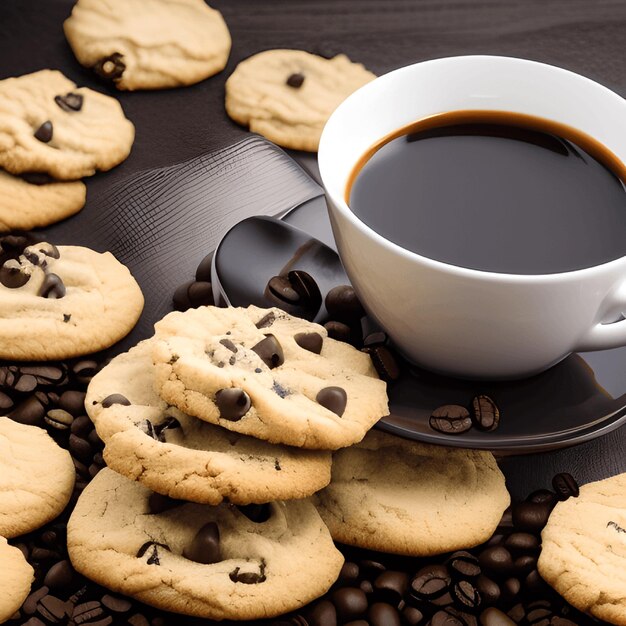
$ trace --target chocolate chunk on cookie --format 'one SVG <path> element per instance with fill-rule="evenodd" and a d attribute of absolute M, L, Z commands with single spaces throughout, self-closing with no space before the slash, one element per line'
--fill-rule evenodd
<path fill-rule="evenodd" d="M 313 449 L 337 449 L 360 441 L 373 424 L 388 412 L 386 386 L 377 376 L 369 356 L 344 343 L 328 338 L 326 330 L 319 325 L 297 318 L 277 309 L 266 310 L 251 306 L 246 309 L 206 307 L 170 314 L 156 325 L 153 355 L 157 391 L 165 401 L 188 414 L 230 430 L 271 442 Z"/>
<path fill-rule="evenodd" d="M 73 565 L 82 574 L 108 588 L 165 610 L 214 619 L 250 620 L 269 617 L 297 609 L 325 592 L 337 578 L 343 562 L 314 506 L 308 501 L 275 502 L 269 505 L 269 517 L 255 522 L 232 504 L 208 505 L 184 503 L 164 511 L 154 512 L 150 507 L 151 490 L 104 468 L 84 490 L 68 523 L 68 551 Z"/>

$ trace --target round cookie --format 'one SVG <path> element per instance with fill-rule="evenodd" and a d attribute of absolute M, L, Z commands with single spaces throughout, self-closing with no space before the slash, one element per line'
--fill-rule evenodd
<path fill-rule="evenodd" d="M 578 497 L 572 497 L 556 505 L 542 533 L 542 549 L 538 564 L 539 574 L 548 583 L 572 605 L 598 619 L 622 626 L 626 626 L 626 473 L 582 486 Z"/>
<path fill-rule="evenodd" d="M 0 417 L 0 535 L 11 538 L 30 532 L 38 528 L 57 517 L 66 506 L 72 493 L 75 479 L 75 471 L 72 459 L 69 453 L 58 446 L 44 430 L 38 427 L 19 424 L 6 417 Z"/>
<path fill-rule="evenodd" d="M 88 388 L 85 405 L 99 435 L 105 442 L 104 457 L 109 467 L 127 477 L 139 481 L 151 489 L 174 498 L 215 505 L 226 499 L 236 504 L 259 503 L 282 499 L 303 498 L 326 486 L 330 479 L 331 454 L 323 451 L 308 451 L 271 444 L 226 430 L 185 414 L 161 400 L 154 390 L 154 368 L 151 357 L 153 340 L 146 340 L 116 358 L 93 378 Z"/>
<path fill-rule="evenodd" d="M 68 551 L 73 565 L 78 571 L 99 584 L 165 610 L 214 619 L 250 620 L 278 615 L 298 608 L 325 592 L 338 576 L 343 560 L 313 505 L 305 500 L 277 502 L 245 510 L 228 503 L 215 506 L 167 501 L 154 497 L 149 489 L 104 468 L 84 490 L 68 523 Z"/>
<path fill-rule="evenodd" d="M 42 360 L 63 359 L 95 352 L 110 346 L 122 338 L 133 328 L 143 309 L 143 296 L 139 287 L 127 268 L 108 252 L 101 254 L 88 248 L 73 246 L 55 246 L 46 242 L 34 243 L 26 236 L 8 236 L 0 237 L 0 358 L 12 360 Z"/>
<path fill-rule="evenodd" d="M 172 313 L 157 323 L 153 355 L 157 391 L 164 400 L 188 414 L 231 430 L 271 442 L 312 449 L 334 449 L 358 442 L 380 417 L 388 413 L 386 384 L 377 377 L 369 356 L 347 344 L 330 339 L 322 326 L 291 316 L 278 309 L 263 309 L 251 306 L 246 309 L 207 307 Z"/>
<path fill-rule="evenodd" d="M 78 0 L 64 26 L 65 34 L 77 58 L 82 65 L 93 69 L 101 77 L 113 81 L 119 89 L 127 90 L 167 88 L 193 84 L 212 76 L 225 67 L 231 47 L 230 34 L 221 14 L 208 6 L 203 0 Z"/>
<path fill-rule="evenodd" d="M 226 82 L 226 111 L 233 120 L 266 137 L 280 146 L 300 150 L 317 151 L 322 130 L 333 111 L 355 90 L 374 79 L 375 75 L 367 70 L 360 64 L 351 62 L 344 54 L 328 59 L 300 50 L 278 49 L 259 53 L 241 62 Z"/>
<path fill-rule="evenodd" d="M 7 621 L 15 614 L 29 594 L 34 577 L 34 570 L 26 560 L 21 550 L 10 545 L 5 538 L 0 536 L 0 623 Z"/>
<path fill-rule="evenodd" d="M 33 184 L 21 178 L 0 170 L 0 231 L 23 230 L 28 230 L 49 225 L 75 214 L 84 206 L 86 197 L 86 186 L 80 181 L 47 183 L 43 184 Z"/>
<path fill-rule="evenodd" d="M 119 103 L 113 98 L 84 87 L 79 88 L 57 70 L 42 70 L 31 74 L 0 81 L 0 167 L 13 174 L 29 172 L 44 172 L 59 180 L 73 180 L 94 174 L 96 170 L 109 170 L 128 156 L 134 139 L 134 126 L 125 116 Z"/>
<path fill-rule="evenodd" d="M 331 484 L 314 496 L 314 501 L 334 540 L 347 544 L 383 552 L 414 556 L 428 556 L 476 546 L 490 538 L 510 501 L 503 477 L 492 454 L 488 452 L 427 445 L 374 430 L 367 434 L 360 444 L 334 453 Z"/>

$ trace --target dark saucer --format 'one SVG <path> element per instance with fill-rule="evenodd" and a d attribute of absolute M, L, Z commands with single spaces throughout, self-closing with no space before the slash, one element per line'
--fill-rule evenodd
<path fill-rule="evenodd" d="M 502 453 L 523 454 L 572 446 L 603 435 L 617 428 L 626 421 L 626 369 L 621 366 L 626 360 L 626 347 L 607 351 L 572 355 L 542 374 L 524 380 L 495 382 L 452 379 L 423 370 L 406 368 L 400 379 L 389 387 L 390 415 L 380 420 L 377 427 L 404 437 L 435 444 L 493 450 Z M 319 281 L 322 294 L 343 274 L 335 256 L 324 244 L 334 249 L 334 242 L 323 195 L 302 203 L 282 217 L 287 226 L 281 232 L 280 223 L 255 222 L 255 218 L 235 226 L 223 239 L 224 246 L 217 248 L 213 279 L 218 283 L 219 267 L 232 269 L 235 252 L 241 267 L 249 267 L 246 284 L 225 277 L 227 283 L 240 285 L 236 294 L 225 290 L 235 307 L 253 303 L 262 306 L 271 306 L 258 286 L 264 285 L 286 265 L 293 269 L 304 269 Z M 443 434 L 430 428 L 429 419 L 434 409 L 445 404 L 469 405 L 475 395 L 488 394 L 500 407 L 501 419 L 499 427 L 494 432 L 482 432 L 474 428 L 460 435 Z M 246 292 L 245 284 L 250 285 L 251 292 Z"/>

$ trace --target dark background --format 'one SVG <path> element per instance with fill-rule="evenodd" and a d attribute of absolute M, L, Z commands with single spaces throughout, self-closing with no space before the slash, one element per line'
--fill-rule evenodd
<path fill-rule="evenodd" d="M 328 55 L 341 52 L 379 74 L 406 64 L 437 57 L 476 53 L 515 56 L 551 63 L 587 75 L 626 96 L 626 2 L 622 0 L 308 0 L 213 0 L 210 4 L 221 11 L 231 31 L 234 45 L 225 71 L 201 84 L 181 89 L 133 93 L 108 91 L 120 100 L 126 114 L 136 126 L 136 138 L 130 158 L 114 170 L 88 179 L 88 205 L 75 219 L 88 224 L 96 205 L 92 199 L 104 196 L 108 187 L 132 178 L 137 171 L 175 164 L 247 137 L 247 132 L 230 121 L 223 110 L 224 82 L 239 60 L 267 48 L 299 48 Z M 0 0 L 0 79 L 46 68 L 58 68 L 78 84 L 106 91 L 107 87 L 76 62 L 63 36 L 62 23 L 71 11 L 73 0 Z M 569 471 L 583 483 L 626 471 L 626 427 L 595 441 L 566 451 L 503 460 L 503 465 L 512 493 L 520 495 L 548 484 L 556 471 Z M 313 156 L 295 155 L 308 170 L 315 171 Z"/>

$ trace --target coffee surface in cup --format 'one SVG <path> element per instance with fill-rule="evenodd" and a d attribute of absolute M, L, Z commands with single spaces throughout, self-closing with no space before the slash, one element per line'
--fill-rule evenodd
<path fill-rule="evenodd" d="M 526 115 L 493 111 L 456 111 L 427 118 L 389 135 L 370 149 L 356 166 L 346 192 L 349 207 L 364 223 L 387 239 L 420 255 L 450 264 L 485 271 L 518 274 L 546 274 L 571 271 L 598 265 L 626 255 L 626 167 L 612 152 L 591 137 L 565 125 Z"/>

